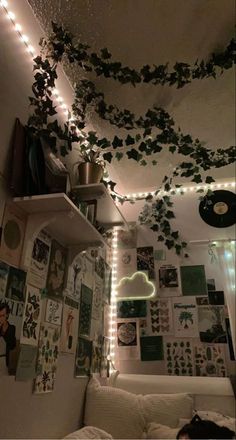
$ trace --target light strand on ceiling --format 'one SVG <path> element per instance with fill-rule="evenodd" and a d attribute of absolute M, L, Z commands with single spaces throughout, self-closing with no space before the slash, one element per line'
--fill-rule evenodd
<path fill-rule="evenodd" d="M 173 195 L 182 195 L 183 193 L 187 193 L 196 192 L 200 190 L 206 191 L 207 189 L 211 190 L 231 188 L 235 188 L 236 184 L 235 182 L 228 182 L 224 183 L 216 183 L 208 185 L 183 186 L 177 189 L 173 187 L 168 191 L 160 190 L 157 195 L 157 198 L 160 194 L 161 196 L 169 194 L 173 191 L 177 193 Z M 127 201 L 144 200 L 149 196 L 154 196 L 156 192 L 156 191 L 133 193 L 125 195 L 123 195 L 119 194 L 114 191 L 112 191 L 108 184 L 108 188 L 115 198 L 115 201 L 118 202 Z"/>
<path fill-rule="evenodd" d="M 16 22 L 16 14 L 10 10 L 9 11 L 8 5 L 8 1 L 6 0 L 0 0 L 0 5 L 5 12 L 7 17 L 12 24 L 14 29 L 20 40 L 24 45 L 26 47 L 26 51 L 30 56 L 32 60 L 35 58 L 35 51 L 34 47 L 30 44 L 30 40 L 28 36 L 27 35 L 23 33 L 23 28 L 20 23 Z M 68 114 L 69 110 L 63 99 L 60 95 L 58 90 L 53 88 L 52 93 L 57 101 L 58 102 L 57 106 L 62 110 L 64 114 L 68 117 Z"/>

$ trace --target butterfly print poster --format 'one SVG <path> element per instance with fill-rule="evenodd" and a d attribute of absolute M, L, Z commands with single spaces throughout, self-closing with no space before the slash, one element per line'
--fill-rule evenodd
<path fill-rule="evenodd" d="M 148 306 L 148 328 L 149 326 L 148 335 L 168 335 L 173 334 L 173 328 L 172 313 L 171 300 L 166 298 L 162 298 L 155 300 L 147 302 Z"/>
<path fill-rule="evenodd" d="M 20 342 L 21 344 L 25 344 L 37 346 L 38 342 L 40 326 L 41 304 L 41 297 L 40 290 L 33 286 L 27 285 L 26 295 L 26 299 L 24 309 Z"/>
<path fill-rule="evenodd" d="M 195 360 L 196 376 L 211 376 L 226 377 L 226 367 L 224 350 L 224 346 L 216 344 L 212 345 L 199 345 L 195 347 L 194 353 L 195 355 Z"/>
<path fill-rule="evenodd" d="M 180 297 L 172 299 L 173 303 L 174 330 L 175 336 L 178 337 L 199 337 L 198 320 L 198 311 L 196 303 L 196 300 L 194 296 L 189 296 L 187 297 Z"/>
<path fill-rule="evenodd" d="M 190 376 L 194 375 L 194 368 L 193 349 L 191 340 L 183 339 L 184 340 L 178 339 L 166 338 L 164 342 L 164 350 L 165 356 L 166 370 L 167 374 L 172 375 L 186 376 Z"/>
<path fill-rule="evenodd" d="M 53 327 L 48 324 L 43 324 L 41 327 L 40 332 L 38 354 L 36 370 L 37 374 L 35 381 L 34 388 L 34 393 L 45 393 L 52 392 L 54 388 L 55 382 L 55 377 L 57 368 L 57 364 L 59 352 L 59 347 L 60 331 L 59 327 Z"/>

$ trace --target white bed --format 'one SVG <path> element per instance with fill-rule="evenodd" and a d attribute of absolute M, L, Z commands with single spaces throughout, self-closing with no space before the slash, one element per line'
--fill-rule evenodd
<path fill-rule="evenodd" d="M 175 438 L 180 427 L 191 420 L 196 409 L 202 418 L 208 418 L 219 423 L 223 426 L 227 426 L 235 431 L 235 399 L 233 389 L 229 378 L 203 377 L 189 377 L 150 375 L 121 374 L 117 371 L 111 375 L 106 386 L 101 386 L 96 378 L 92 378 L 87 386 L 84 416 L 84 428 L 72 433 L 67 437 L 72 439 L 92 438 L 138 439 Z"/>

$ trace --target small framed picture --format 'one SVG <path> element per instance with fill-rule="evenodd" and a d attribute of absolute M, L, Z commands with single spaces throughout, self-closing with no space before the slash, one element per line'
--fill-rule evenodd
<path fill-rule="evenodd" d="M 93 224 L 95 224 L 97 215 L 97 200 L 89 200 L 91 201 L 86 201 L 87 205 L 87 219 Z"/>

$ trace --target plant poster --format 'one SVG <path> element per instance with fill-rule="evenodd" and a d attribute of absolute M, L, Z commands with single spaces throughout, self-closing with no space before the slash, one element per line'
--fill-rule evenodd
<path fill-rule="evenodd" d="M 174 331 L 175 337 L 199 337 L 198 322 L 198 318 L 196 301 L 195 297 L 186 297 L 172 298 L 173 304 Z"/>
<path fill-rule="evenodd" d="M 26 294 L 26 299 L 24 307 L 23 320 L 20 340 L 21 344 L 26 344 L 36 346 L 38 345 L 39 332 L 40 328 L 41 306 L 41 295 L 39 289 L 29 285 L 27 285 Z"/>
<path fill-rule="evenodd" d="M 227 343 L 224 306 L 216 306 L 210 305 L 208 306 L 204 306 L 198 307 L 199 330 L 201 342 L 210 343 Z"/>
<path fill-rule="evenodd" d="M 220 345 L 216 344 L 212 345 L 206 345 L 200 344 L 195 347 L 195 360 L 196 376 L 211 376 L 226 377 L 226 365 L 225 360 L 224 347 Z"/>

